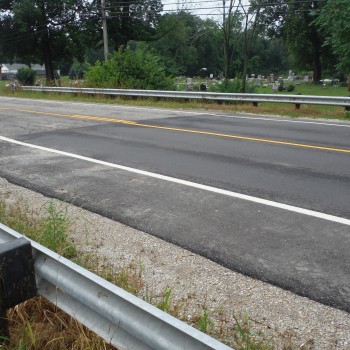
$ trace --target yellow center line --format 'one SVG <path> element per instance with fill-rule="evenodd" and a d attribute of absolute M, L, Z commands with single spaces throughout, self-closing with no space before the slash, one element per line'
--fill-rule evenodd
<path fill-rule="evenodd" d="M 63 114 L 48 112 L 43 112 L 31 110 L 22 109 L 8 108 L 4 107 L 6 108 L 0 108 L 2 110 L 10 110 L 20 112 L 30 113 L 42 115 L 58 116 L 61 117 L 72 117 L 72 115 L 67 114 Z"/>
<path fill-rule="evenodd" d="M 289 146 L 313 149 L 337 152 L 346 153 L 350 153 L 350 149 L 335 148 L 316 145 L 298 143 L 286 141 L 282 141 L 270 139 L 259 138 L 229 134 L 218 133 L 214 132 L 179 128 L 160 126 L 153 125 L 140 123 L 128 120 L 115 119 L 111 118 L 81 115 L 62 114 L 49 112 L 43 112 L 23 109 L 3 108 L 0 107 L 0 110 L 11 110 L 19 112 L 31 113 L 36 114 L 53 116 L 60 117 L 65 117 L 88 120 L 92 120 L 125 124 L 142 127 L 157 129 L 180 132 L 190 133 L 235 139 L 250 141 L 267 143 L 284 145 Z"/>
<path fill-rule="evenodd" d="M 269 143 L 276 144 L 286 145 L 290 146 L 307 148 L 339 152 L 350 153 L 350 149 L 345 149 L 328 147 L 315 145 L 297 143 L 285 141 L 274 140 L 268 139 L 258 138 L 243 136 L 229 134 L 225 134 L 219 133 L 196 130 L 177 128 L 165 127 L 138 123 L 134 125 L 145 127 L 175 131 L 191 133 L 202 134 L 206 135 L 223 137 L 228 138 L 245 140 L 252 141 Z"/>

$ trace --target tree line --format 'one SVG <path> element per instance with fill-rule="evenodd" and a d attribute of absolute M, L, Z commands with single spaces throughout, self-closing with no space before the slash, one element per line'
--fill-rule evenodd
<path fill-rule="evenodd" d="M 47 81 L 54 80 L 56 68 L 67 74 L 74 63 L 82 66 L 84 62 L 93 65 L 99 60 L 103 60 L 102 20 L 105 15 L 108 28 L 108 44 L 111 55 L 124 47 L 153 50 L 164 64 L 166 73 L 173 76 L 181 75 L 192 76 L 203 74 L 221 75 L 225 78 L 242 77 L 253 73 L 265 75 L 282 73 L 291 69 L 298 72 L 312 72 L 314 81 L 318 81 L 324 76 L 337 77 L 345 81 L 350 71 L 350 0 L 241 0 L 222 0 L 217 10 L 220 15 L 212 18 L 193 14 L 190 9 L 180 9 L 164 12 L 164 6 L 160 0 L 106 0 L 103 9 L 100 0 L 0 0 L 0 62 L 40 63 L 45 65 Z M 213 6 L 212 2 L 207 1 L 208 5 Z"/>

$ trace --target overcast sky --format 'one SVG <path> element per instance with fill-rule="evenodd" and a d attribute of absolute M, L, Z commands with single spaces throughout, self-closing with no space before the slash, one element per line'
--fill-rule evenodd
<path fill-rule="evenodd" d="M 201 17 L 205 17 L 209 16 L 210 17 L 214 16 L 215 17 L 222 16 L 222 1 L 210 0 L 202 0 L 204 1 L 196 0 L 163 0 L 162 2 L 164 7 L 163 7 L 165 11 L 169 10 L 172 11 L 176 9 L 179 10 L 183 9 L 188 11 L 196 15 L 200 15 Z"/>
<path fill-rule="evenodd" d="M 203 18 L 212 18 L 215 20 L 222 20 L 223 5 L 223 1 L 211 0 L 162 0 L 164 12 L 171 12 L 182 9 L 186 10 L 195 15 L 199 15 Z M 239 4 L 239 0 L 232 0 L 235 7 Z M 245 5 L 250 1 L 248 0 L 242 0 L 242 4 Z M 229 5 L 231 0 L 226 0 L 226 9 Z"/>

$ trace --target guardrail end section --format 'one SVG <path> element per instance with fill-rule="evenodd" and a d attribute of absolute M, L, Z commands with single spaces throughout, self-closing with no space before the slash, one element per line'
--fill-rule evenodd
<path fill-rule="evenodd" d="M 31 242 L 24 238 L 18 238 L 2 244 L 0 244 L 0 283 L 1 309 L 8 309 L 37 295 L 37 290 L 35 278 L 33 257 L 32 256 Z"/>

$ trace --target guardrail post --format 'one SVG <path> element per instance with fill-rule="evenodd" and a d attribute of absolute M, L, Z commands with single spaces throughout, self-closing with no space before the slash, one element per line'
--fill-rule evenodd
<path fill-rule="evenodd" d="M 253 106 L 256 107 L 258 107 L 258 102 L 253 102 Z"/>
<path fill-rule="evenodd" d="M 0 343 L 6 343 L 9 338 L 6 310 L 37 295 L 37 291 L 34 271 L 34 267 L 32 255 L 31 243 L 26 238 L 19 238 L 2 244 L 0 244 Z"/>
<path fill-rule="evenodd" d="M 296 103 L 295 105 L 295 109 L 300 110 L 301 106 L 301 104 L 300 103 Z M 301 95 L 301 93 L 296 93 L 296 95 Z"/>
<path fill-rule="evenodd" d="M 8 322 L 6 313 L 6 309 L 4 305 L 4 295 L 2 286 L 0 286 L 0 344 L 4 344 L 9 339 Z"/>

